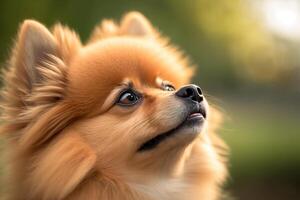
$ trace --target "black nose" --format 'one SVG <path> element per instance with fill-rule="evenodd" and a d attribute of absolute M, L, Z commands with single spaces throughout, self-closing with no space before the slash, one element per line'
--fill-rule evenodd
<path fill-rule="evenodd" d="M 192 84 L 188 85 L 187 85 L 179 89 L 175 94 L 177 96 L 181 98 L 185 98 L 190 99 L 199 103 L 203 101 L 203 95 L 201 90 L 199 86 Z"/>

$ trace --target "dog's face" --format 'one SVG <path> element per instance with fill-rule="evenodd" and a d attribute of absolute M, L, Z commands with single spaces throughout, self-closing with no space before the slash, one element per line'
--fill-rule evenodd
<path fill-rule="evenodd" d="M 114 38 L 94 43 L 82 50 L 70 65 L 68 78 L 69 82 L 67 89 L 66 101 L 75 102 L 80 107 L 84 108 L 86 113 L 72 128 L 83 136 L 93 147 L 97 152 L 102 167 L 109 168 L 131 169 L 135 172 L 140 169 L 145 174 L 148 170 L 152 170 L 171 173 L 178 161 L 183 157 L 185 150 L 201 132 L 205 125 L 207 112 L 207 104 L 199 87 L 195 85 L 184 85 L 184 76 L 179 72 L 186 66 L 181 66 L 165 52 L 163 48 L 142 39 Z"/>

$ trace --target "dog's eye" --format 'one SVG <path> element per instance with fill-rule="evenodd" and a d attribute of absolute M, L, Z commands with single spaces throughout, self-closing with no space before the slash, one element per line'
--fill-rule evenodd
<path fill-rule="evenodd" d="M 131 90 L 126 90 L 128 91 L 123 91 L 120 96 L 117 102 L 118 105 L 126 106 L 130 106 L 135 104 L 140 100 L 140 96 L 133 91 Z"/>
<path fill-rule="evenodd" d="M 164 84 L 163 86 L 163 90 L 168 91 L 175 91 L 176 90 L 174 86 L 170 84 Z"/>

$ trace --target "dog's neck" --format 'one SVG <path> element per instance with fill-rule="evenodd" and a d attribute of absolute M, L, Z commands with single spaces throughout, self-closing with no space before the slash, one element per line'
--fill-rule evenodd
<path fill-rule="evenodd" d="M 192 200 L 196 200 L 200 199 L 205 200 L 207 199 L 212 200 L 217 199 L 219 194 L 218 183 L 223 177 L 220 177 L 220 174 L 225 174 L 221 171 L 225 169 L 216 167 L 220 164 L 214 163 L 215 168 L 210 168 L 211 165 L 207 162 L 218 162 L 215 160 L 205 160 L 201 159 L 201 154 L 206 153 L 210 153 L 215 154 L 215 152 L 208 152 L 212 150 L 199 144 L 192 150 L 191 154 L 184 164 L 184 169 L 181 173 L 171 177 L 163 176 L 150 179 L 145 178 L 144 181 L 122 180 L 115 180 L 108 177 L 104 177 L 100 174 L 92 177 L 77 187 L 79 188 L 75 190 L 68 199 L 77 200 L 84 198 L 84 194 L 94 194 L 88 199 L 133 200 L 155 200 L 159 199 L 170 200 L 183 200 L 187 199 Z"/>

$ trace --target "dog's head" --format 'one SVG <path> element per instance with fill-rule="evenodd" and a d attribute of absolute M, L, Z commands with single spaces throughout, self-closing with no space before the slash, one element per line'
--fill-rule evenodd
<path fill-rule="evenodd" d="M 86 114 L 74 125 L 74 129 L 84 136 L 98 152 L 101 159 L 109 158 L 116 162 L 114 166 L 130 166 L 136 169 L 139 165 L 144 174 L 148 167 L 155 166 L 161 168 L 167 164 L 171 166 L 175 164 L 165 159 L 170 158 L 180 159 L 185 149 L 202 130 L 205 124 L 207 115 L 207 105 L 201 90 L 197 85 L 184 85 L 183 79 L 185 78 L 184 67 L 177 63 L 175 59 L 169 54 L 162 47 L 140 39 L 130 38 L 115 38 L 97 42 L 82 50 L 80 54 L 76 57 L 71 65 L 68 77 L 69 82 L 67 91 L 66 100 L 76 104 L 77 108 L 82 110 Z"/>
<path fill-rule="evenodd" d="M 200 87 L 189 83 L 192 71 L 186 58 L 174 48 L 169 46 L 166 42 L 143 16 L 138 13 L 128 13 L 118 25 L 110 21 L 104 21 L 102 25 L 96 29 L 87 45 L 82 45 L 76 34 L 68 29 L 59 25 L 51 32 L 42 25 L 34 21 L 27 21 L 22 25 L 17 44 L 10 64 L 16 67 L 9 72 L 10 76 L 8 80 L 7 92 L 22 98 L 6 102 L 6 118 L 13 118 L 15 113 L 8 108 L 15 107 L 21 114 L 7 127 L 13 130 L 21 127 L 22 132 L 18 141 L 23 150 L 36 151 L 45 151 L 45 155 L 42 159 L 47 163 L 53 153 L 58 148 L 63 157 L 72 156 L 68 155 L 68 151 L 75 151 L 82 161 L 74 162 L 71 168 L 80 174 L 76 180 L 80 182 L 86 175 L 87 171 L 100 171 L 104 177 L 123 178 L 138 182 L 145 182 L 149 179 L 158 178 L 162 176 L 174 176 L 183 172 L 184 163 L 191 153 L 194 142 L 205 134 L 206 126 L 208 119 L 208 105 Z M 60 160 L 62 168 L 67 164 Z M 53 156 L 52 162 L 56 162 Z"/>

